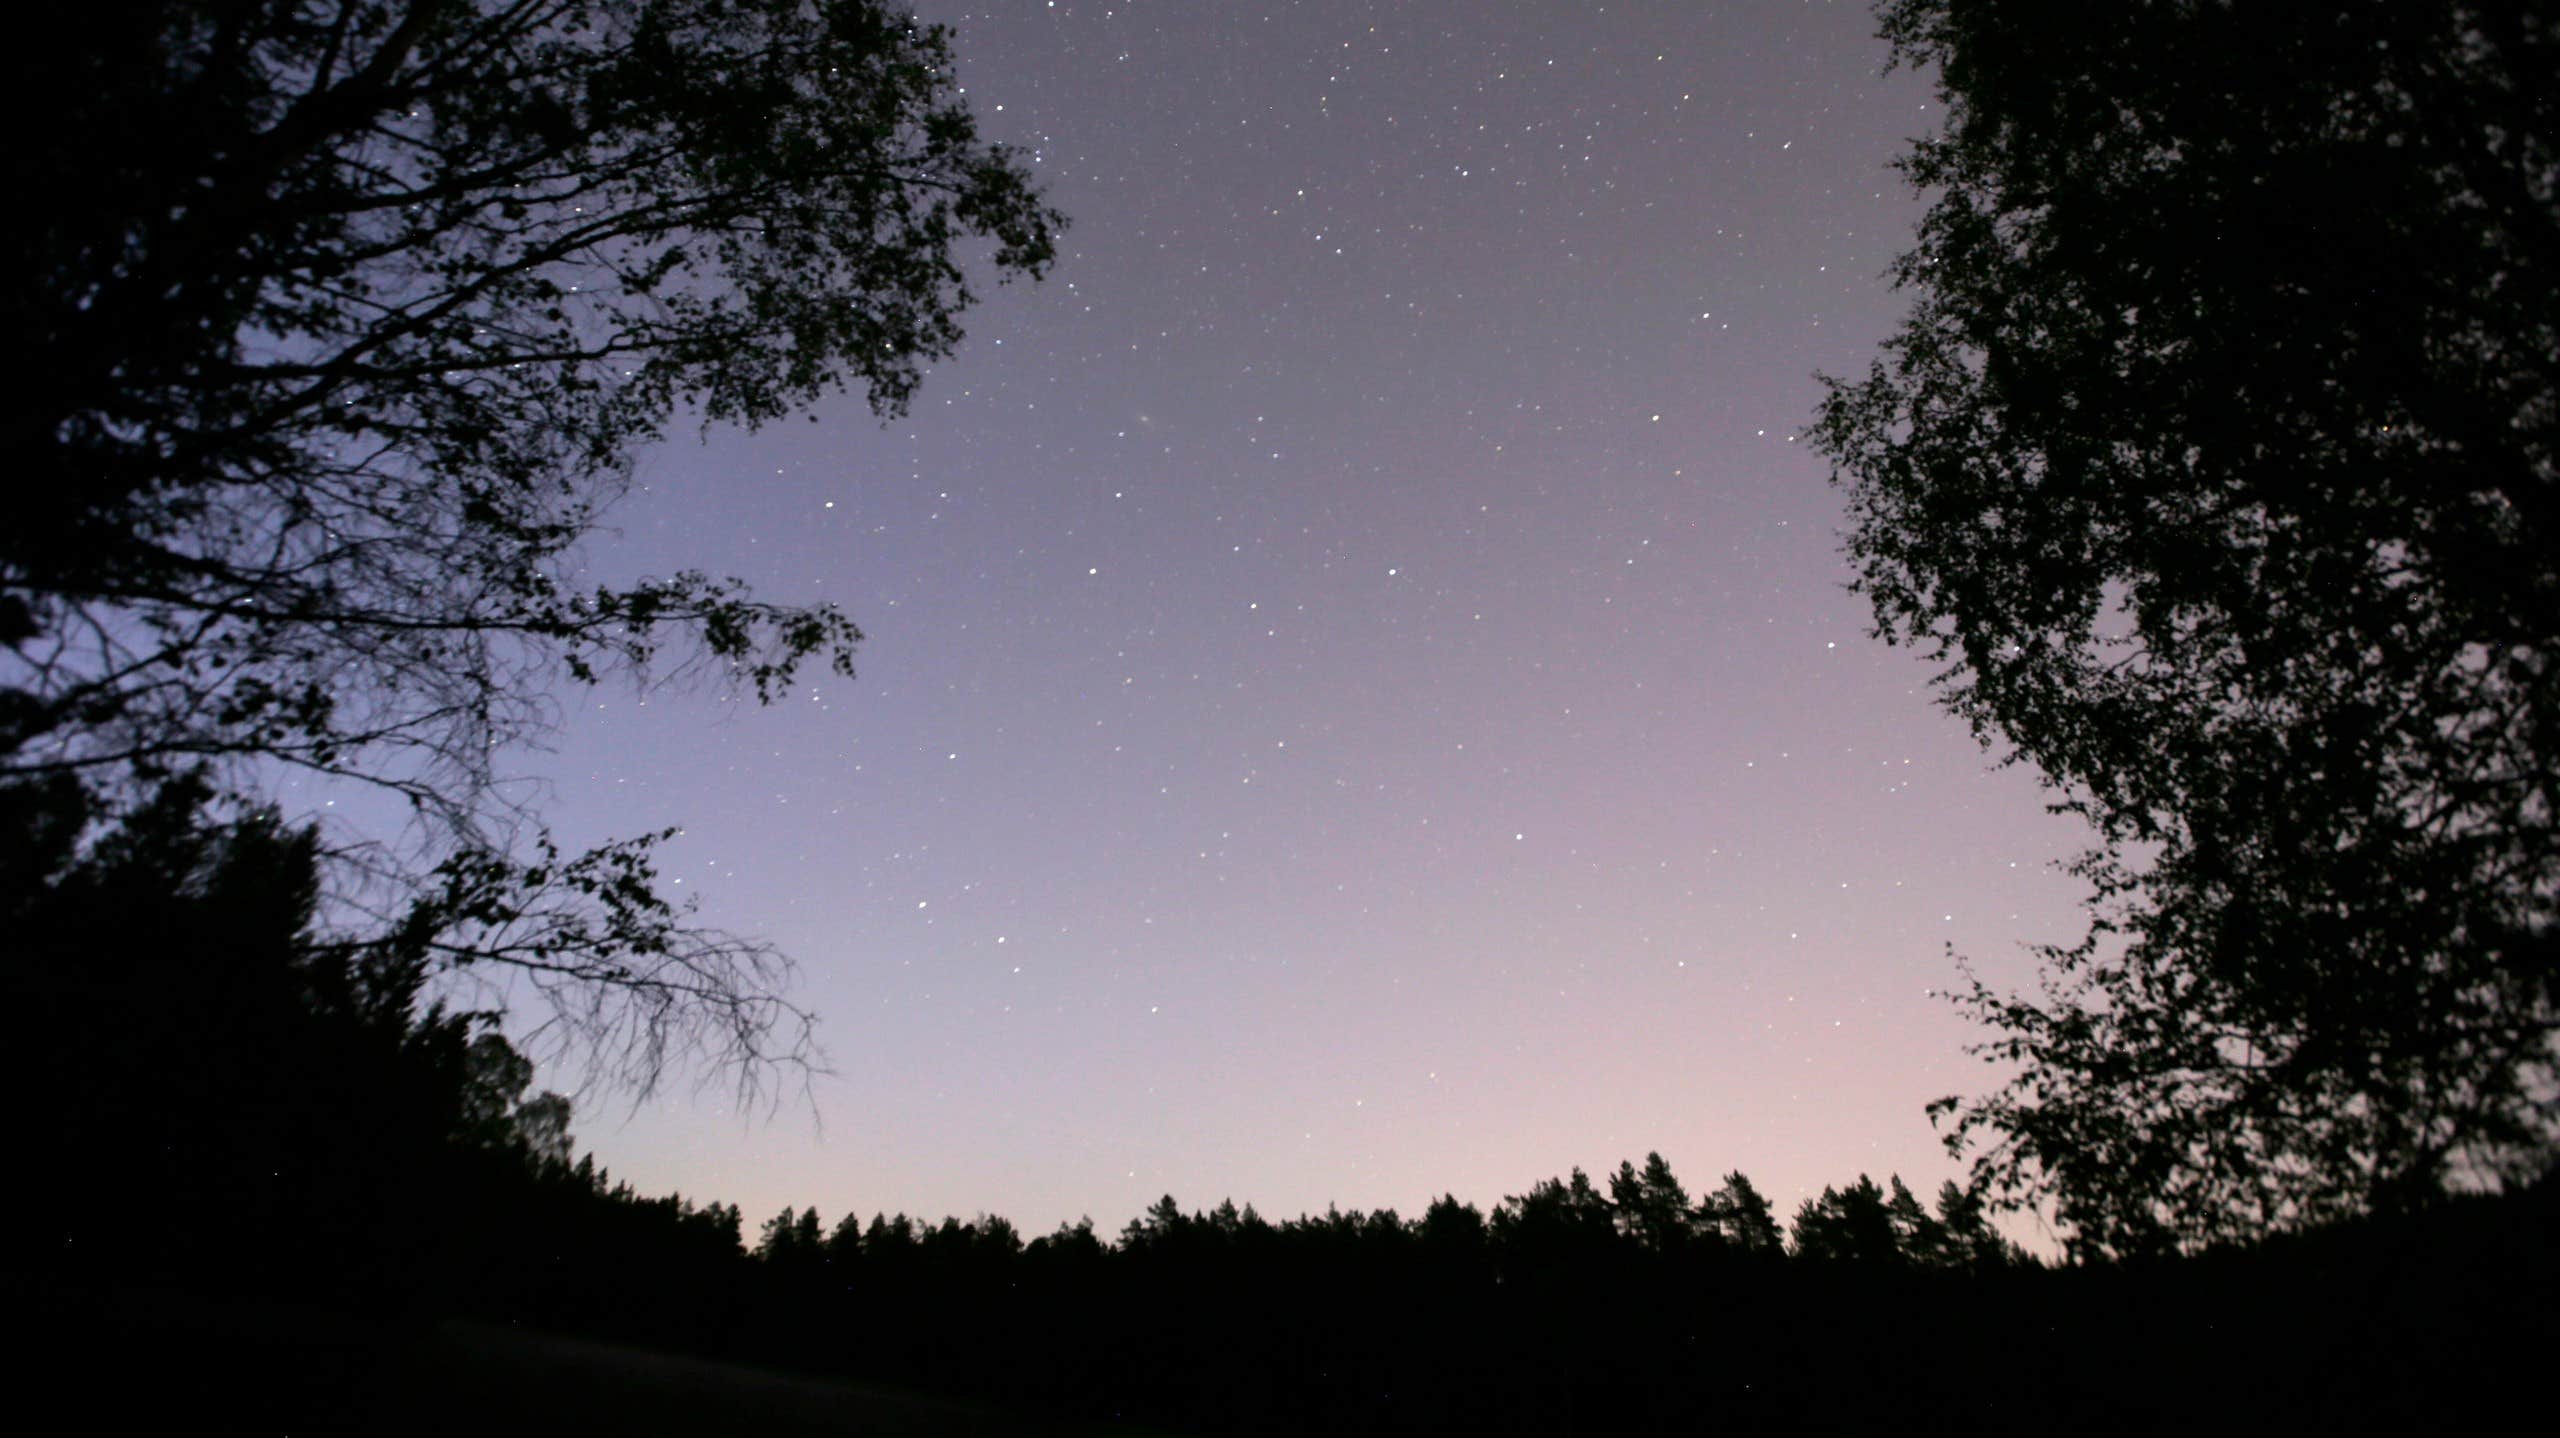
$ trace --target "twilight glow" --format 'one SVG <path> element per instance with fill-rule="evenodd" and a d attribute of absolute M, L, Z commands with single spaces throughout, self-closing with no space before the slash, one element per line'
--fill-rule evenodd
<path fill-rule="evenodd" d="M 1050 281 L 993 293 L 905 420 L 883 428 L 850 399 L 759 435 L 681 439 L 652 455 L 599 570 L 736 572 L 779 601 L 836 600 L 867 629 L 860 675 L 753 714 L 700 695 L 583 694 L 548 774 L 567 842 L 685 824 L 667 859 L 709 921 L 782 941 L 835 1066 L 806 1106 L 747 1122 L 712 1095 L 582 1114 L 580 1140 L 638 1187 L 740 1202 L 752 1222 L 785 1205 L 1009 1216 L 1031 1235 L 1086 1213 L 1108 1232 L 1168 1191 L 1193 1208 L 1230 1196 L 1276 1218 L 1335 1204 L 1415 1211 L 1442 1190 L 1486 1206 L 1540 1178 L 1660 1149 L 1694 1191 L 1738 1166 L 1780 1205 L 1866 1170 L 1928 1189 L 1951 1174 L 1921 1105 L 1985 1081 L 1943 1003 L 1951 943 L 1997 984 L 2027 978 L 2025 944 L 2076 937 L 2075 885 L 2052 870 L 2078 834 L 1928 701 L 1926 667 L 1871 640 L 1837 548 L 1838 498 L 1798 439 L 1822 372 L 1859 371 L 1901 306 L 1879 278 L 1918 211 L 1886 160 L 1933 119 L 1924 83 L 1881 68 L 1864 0 L 1608 3 L 1003 3 L 983 12 L 939 7 L 988 131 L 1031 152 L 1074 227 Z"/>

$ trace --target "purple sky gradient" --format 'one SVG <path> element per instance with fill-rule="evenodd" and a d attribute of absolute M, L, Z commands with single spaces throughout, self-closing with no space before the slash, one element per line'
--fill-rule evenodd
<path fill-rule="evenodd" d="M 774 712 L 695 695 L 579 694 L 558 751 L 528 763 L 557 784 L 552 817 L 576 841 L 684 823 L 667 865 L 712 922 L 778 939 L 797 957 L 836 1069 L 805 1107 L 747 1122 L 712 1095 L 586 1113 L 580 1138 L 639 1187 L 777 1208 L 1007 1215 L 1034 1234 L 1086 1213 L 1113 1230 L 1163 1192 L 1200 1207 L 1229 1195 L 1278 1218 L 1334 1204 L 1415 1211 L 1441 1190 L 1487 1205 L 1544 1177 L 1661 1150 L 1695 1192 L 1739 1166 L 1782 1205 L 1864 1170 L 1930 1187 L 1951 1174 L 1921 1105 L 1982 1082 L 1962 1021 L 1926 991 L 1951 982 L 1950 941 L 2002 983 L 2031 972 L 2022 944 L 2075 937 L 2077 885 L 2052 870 L 2079 835 L 1930 703 L 1922 661 L 1871 640 L 1838 551 L 1839 498 L 1799 439 L 1823 372 L 1860 370 L 1902 306 L 1879 279 L 1919 209 L 1885 161 L 1935 117 L 1921 79 L 1888 76 L 1863 3 L 1614 3 L 1009 3 L 925 13 L 955 26 L 963 79 L 993 134 L 1027 148 L 1075 225 L 1049 282 L 995 292 L 906 419 L 883 427 L 851 400 L 755 436 L 683 437 L 653 454 L 596 567 L 620 575 L 690 566 L 745 575 L 774 599 L 837 601 L 869 631 L 856 682 L 820 681 Z"/>

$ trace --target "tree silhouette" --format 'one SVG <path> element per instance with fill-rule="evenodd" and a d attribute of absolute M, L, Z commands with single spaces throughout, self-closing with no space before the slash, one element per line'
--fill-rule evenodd
<path fill-rule="evenodd" d="M 1123 1251 L 1169 1253 L 1185 1249 L 1196 1225 L 1195 1220 L 1183 1214 L 1175 1198 L 1167 1193 L 1123 1228 L 1119 1244 Z"/>
<path fill-rule="evenodd" d="M 314 930 L 319 863 L 316 835 L 259 810 L 225 813 L 200 778 L 175 778 L 128 811 L 103 810 L 83 785 L 60 775 L 49 782 L 0 785 L 0 1001 L 19 1023 L 0 1072 L 23 1103 L 12 1128 L 20 1157 L 54 1176 L 44 1218 L 12 1225 L 18 1263 L 63 1264 L 148 1280 L 375 1298 L 437 1283 L 436 1260 L 465 1239 L 480 1174 L 567 1167 L 569 1103 L 553 1093 L 523 1098 L 532 1068 L 478 1013 L 453 1011 L 426 998 L 429 960 L 412 944 L 326 942 Z M 178 1230 L 153 1214 L 175 1195 L 187 1195 L 191 1224 Z"/>
<path fill-rule="evenodd" d="M 567 1164 L 574 1143 L 568 1127 L 573 1110 L 568 1098 L 548 1090 L 527 1099 L 524 1095 L 534 1076 L 534 1065 L 500 1034 L 485 1031 L 473 1039 L 465 1051 L 462 1100 L 465 1138 L 482 1146 L 519 1151 L 536 1164 Z"/>
<path fill-rule="evenodd" d="M 1609 1200 L 1597 1191 L 1584 1171 L 1576 1166 L 1565 1180 L 1541 1180 L 1524 1195 L 1507 1197 L 1490 1218 L 1491 1232 L 1514 1263 L 1537 1267 L 1570 1267 L 1588 1263 L 1606 1255 L 1616 1242 L 1616 1227 Z"/>
<path fill-rule="evenodd" d="M 1031 1241 L 1029 1251 L 1038 1251 L 1044 1258 L 1060 1264 L 1089 1267 L 1099 1262 L 1106 1251 L 1089 1216 L 1070 1224 L 1064 1222 L 1054 1233 Z"/>
<path fill-rule="evenodd" d="M 1898 1253 L 1907 1261 L 1920 1266 L 1937 1267 L 1955 1266 L 1955 1256 L 1943 1225 L 1925 1208 L 1897 1174 L 1889 1177 L 1886 1209 L 1892 1225 Z"/>
<path fill-rule="evenodd" d="M 577 588 L 575 548 L 627 484 L 631 456 L 680 412 L 754 425 L 848 386 L 891 414 L 954 344 L 972 291 L 960 257 L 982 239 L 995 273 L 1040 273 L 1058 224 L 1011 153 L 978 140 L 941 33 L 876 0 L 165 0 L 113 7 L 41 0 L 25 16 L 50 38 L 5 62 L 9 193 L 47 196 L 42 219 L 10 227 L 4 314 L 29 376 L 0 405 L 17 479 L 0 532 L 0 779 L 69 774 L 108 788 L 207 763 L 228 783 L 292 768 L 389 790 L 423 820 L 444 920 L 535 917 L 516 925 L 443 923 L 446 965 L 506 965 L 542 981 L 558 1028 L 607 1074 L 647 1090 L 673 1058 L 733 1063 L 743 1079 L 806 1053 L 800 1013 L 768 1001 L 784 976 L 772 951 L 694 930 L 648 896 L 644 841 L 575 862 L 547 852 L 493 767 L 510 742 L 542 731 L 549 681 L 698 674 L 772 700 L 809 661 L 849 673 L 856 629 L 832 608 L 764 604 L 737 583 L 690 572 L 621 588 Z M 373 889 L 333 882 L 341 899 L 376 893 L 394 852 L 361 852 Z"/>
<path fill-rule="evenodd" d="M 1866 378 L 1833 383 L 1812 436 L 1850 492 L 1850 553 L 1882 634 L 1944 660 L 1940 696 L 1989 743 L 2034 766 L 2103 840 L 2080 868 L 2095 890 L 2087 939 L 2047 951 L 2043 992 L 2011 997 L 1971 983 L 1960 1002 L 2001 1034 L 1981 1051 L 2017 1076 L 1992 1096 L 1947 1104 L 1955 1147 L 1985 1141 L 1976 1176 L 2009 1203 L 2050 1198 L 2071 1241 L 2098 1251 L 2142 1251 L 2424 1203 L 2449 1188 L 2510 1184 L 2545 1167 L 2560 1125 L 2560 846 L 2552 822 L 2560 714 L 2560 348 L 2560 151 L 2560 31 L 2547 7 L 2407 0 L 2312 7 L 2177 5 L 2069 9 L 1999 0 L 1886 0 L 1878 12 L 1897 61 L 1937 73 L 1947 121 L 1902 162 L 1934 202 L 1894 275 L 1917 303 Z"/>
<path fill-rule="evenodd" d="M 775 1270 L 805 1275 L 816 1270 L 828 1255 L 827 1241 L 816 1206 L 812 1205 L 803 1211 L 787 1206 L 765 1222 L 760 1230 L 754 1256 Z"/>
<path fill-rule="evenodd" d="M 1943 1182 L 1936 1199 L 1935 1238 L 1939 1247 L 1934 1261 L 1946 1266 L 1981 1270 L 2018 1265 L 2026 1261 L 2022 1251 L 1990 1226 L 1985 1200 L 1950 1181 Z"/>
<path fill-rule="evenodd" d="M 863 1251 L 866 1262 L 876 1271 L 887 1273 L 901 1272 L 912 1266 L 918 1245 L 914 1221 L 903 1213 L 896 1214 L 876 1213 L 863 1235 Z"/>
<path fill-rule="evenodd" d="M 1880 1264 L 1900 1263 L 1906 1256 L 1891 1206 L 1884 1191 L 1864 1174 L 1845 1190 L 1827 1185 L 1819 1197 L 1803 1201 L 1792 1223 L 1793 1252 L 1800 1258 L 1830 1261 L 1847 1260 Z"/>
<path fill-rule="evenodd" d="M 1757 1255 L 1776 1255 L 1784 1250 L 1784 1238 L 1771 1204 L 1741 1171 L 1728 1172 L 1719 1190 L 1700 1202 L 1700 1226 L 1716 1233 L 1729 1246 L 1742 1253 Z"/>
<path fill-rule="evenodd" d="M 1484 1215 L 1474 1205 L 1462 1202 L 1453 1194 L 1445 1194 L 1430 1203 L 1416 1223 L 1417 1235 L 1425 1250 L 1445 1263 L 1468 1264 L 1480 1259 L 1487 1241 L 1488 1229 Z"/>
<path fill-rule="evenodd" d="M 849 1209 L 829 1232 L 825 1241 L 825 1255 L 839 1273 L 849 1273 L 861 1262 L 863 1225 L 859 1213 Z"/>
<path fill-rule="evenodd" d="M 1683 1249 L 1693 1237 L 1689 1197 L 1659 1152 L 1649 1152 L 1641 1173 L 1629 1162 L 1623 1161 L 1610 1181 L 1610 1198 L 1620 1230 L 1650 1252 L 1665 1253 Z"/>

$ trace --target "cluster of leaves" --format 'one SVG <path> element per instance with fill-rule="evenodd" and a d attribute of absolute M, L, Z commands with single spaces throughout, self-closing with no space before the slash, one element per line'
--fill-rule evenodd
<path fill-rule="evenodd" d="M 633 455 L 680 413 L 756 425 L 848 387 L 888 415 L 960 338 L 973 268 L 1038 275 L 1060 226 L 1013 152 L 978 139 L 942 32 L 876 0 L 153 0 L 112 6 L 39 0 L 23 18 L 49 37 L 5 61 L 9 192 L 44 198 L 8 235 L 0 306 L 27 376 L 0 401 L 0 427 L 18 475 L 0 529 L 0 779 L 65 775 L 132 793 L 199 765 L 243 791 L 295 770 L 389 791 L 421 820 L 404 848 L 354 847 L 372 886 L 334 875 L 329 895 L 390 924 L 436 859 L 460 855 L 461 869 L 428 881 L 480 883 L 515 854 L 529 820 L 497 766 L 512 746 L 547 729 L 555 681 L 703 676 L 773 700 L 811 663 L 849 675 L 858 630 L 834 608 L 766 604 L 738 582 L 691 572 L 609 588 L 580 582 L 580 544 L 626 487 Z M 692 933 L 646 905 L 620 946 L 725 971 L 715 992 L 769 994 L 775 959 Z M 658 1019 L 646 987 L 605 1015 L 555 1010 L 615 1076 L 646 1090 L 671 1044 L 622 1040 Z M 719 1058 L 798 1057 L 806 1030 L 750 1002 L 705 1016 Z M 585 906 L 590 928 L 636 912 Z"/>
<path fill-rule="evenodd" d="M 2002 1035 L 1984 1049 L 2015 1081 L 1952 1111 L 1954 1144 L 1989 1139 L 1977 1173 L 2014 1201 L 2050 1199 L 2074 1241 L 2101 1252 L 2191 1246 L 2518 1182 L 2549 1164 L 2560 1127 L 2560 852 L 2554 826 L 2560 715 L 2560 95 L 2560 19 L 2542 6 L 2391 0 L 2305 7 L 2159 2 L 2075 10 L 2009 0 L 1883 0 L 1878 14 L 1897 61 L 1936 73 L 1947 118 L 1902 164 L 1933 204 L 1894 275 L 1916 304 L 1866 378 L 1833 382 L 1813 436 L 1849 489 L 1852 559 L 1883 636 L 1943 660 L 1942 700 L 2009 757 L 2035 766 L 2102 840 L 2080 869 L 2095 891 L 2086 941 L 2047 950 L 2043 992 L 2014 997 L 1974 984 L 1963 1001 Z"/>

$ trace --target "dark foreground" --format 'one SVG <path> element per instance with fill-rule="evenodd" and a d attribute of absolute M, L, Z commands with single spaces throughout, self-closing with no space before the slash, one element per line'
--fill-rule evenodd
<path fill-rule="evenodd" d="M 2547 1409 L 2560 1331 L 2549 1184 L 2513 1199 L 2463 1206 L 2419 1224 L 2374 1225 L 2152 1268 L 1921 1275 L 1850 1264 L 1714 1270 L 1709 1284 L 1661 1282 L 1667 1271 L 1559 1273 L 1486 1287 L 1410 1269 L 1390 1284 L 1341 1273 L 1141 1272 L 1079 1290 L 940 1282 L 934 1291 L 764 1295 L 690 1355 L 479 1318 L 354 1316 L 346 1309 L 12 1284 L 37 1333 L 19 1403 L 95 1432 L 672 1435 L 1282 1433 L 1688 1434 L 1693 1433 L 2233 1434 L 2493 1431 L 2499 1417 Z"/>
<path fill-rule="evenodd" d="M 22 1291 L 21 1315 L 35 1320 L 26 1371 L 38 1393 L 58 1393 L 63 1401 L 32 1406 L 62 1415 L 65 1431 L 109 1433 L 372 1434 L 396 1435 L 591 1434 L 630 1438 L 701 1438 L 705 1435 L 874 1435 L 878 1438 L 973 1438 L 977 1435 L 1033 1435 L 1037 1438 L 1115 1438 L 1149 1431 L 1131 1425 L 1058 1418 L 995 1405 L 462 1319 L 397 1320 L 298 1306 L 218 1301 L 181 1293 L 128 1291 L 111 1294 Z"/>

